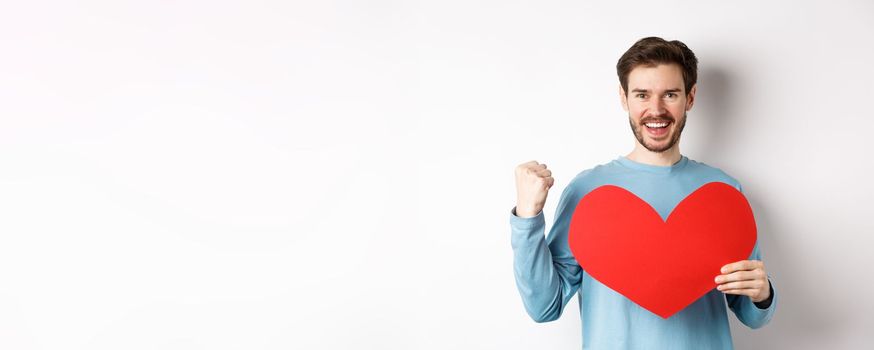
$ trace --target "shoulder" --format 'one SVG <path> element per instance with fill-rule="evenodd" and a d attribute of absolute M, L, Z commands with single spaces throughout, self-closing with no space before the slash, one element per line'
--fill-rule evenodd
<path fill-rule="evenodd" d="M 579 199 L 592 190 L 608 182 L 611 177 L 618 171 L 616 162 L 615 160 L 606 163 L 600 164 L 590 168 L 580 171 L 568 184 L 564 191 L 563 196 L 570 196 Z"/>
<path fill-rule="evenodd" d="M 707 179 L 707 182 L 723 182 L 732 186 L 742 192 L 742 187 L 739 181 L 721 169 L 707 164 L 703 162 L 690 159 L 688 159 L 687 169 L 695 176 L 703 179 Z"/>

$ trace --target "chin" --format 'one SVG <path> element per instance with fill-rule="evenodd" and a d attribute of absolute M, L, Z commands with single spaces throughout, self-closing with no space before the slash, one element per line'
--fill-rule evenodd
<path fill-rule="evenodd" d="M 670 135 L 667 139 L 659 142 L 648 142 L 644 145 L 646 149 L 656 153 L 663 153 L 668 151 L 672 149 L 676 146 L 676 143 L 672 145 L 670 143 L 671 138 L 674 136 Z M 678 140 L 677 144 L 680 141 Z M 651 141 L 653 140 L 648 140 Z"/>

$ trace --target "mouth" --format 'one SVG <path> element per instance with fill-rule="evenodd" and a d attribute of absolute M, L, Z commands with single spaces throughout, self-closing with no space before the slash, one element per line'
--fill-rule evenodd
<path fill-rule="evenodd" d="M 645 127 L 649 135 L 656 138 L 661 137 L 666 135 L 668 131 L 668 127 L 674 122 L 666 120 L 662 120 L 660 121 L 650 121 L 642 123 Z"/>

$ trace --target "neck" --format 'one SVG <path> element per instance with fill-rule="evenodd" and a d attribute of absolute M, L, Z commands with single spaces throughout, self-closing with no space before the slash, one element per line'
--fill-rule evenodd
<path fill-rule="evenodd" d="M 625 157 L 630 160 L 641 163 L 658 166 L 670 166 L 681 160 L 681 154 L 679 148 L 679 141 L 671 148 L 663 152 L 653 152 L 645 148 L 637 141 L 634 150 Z"/>

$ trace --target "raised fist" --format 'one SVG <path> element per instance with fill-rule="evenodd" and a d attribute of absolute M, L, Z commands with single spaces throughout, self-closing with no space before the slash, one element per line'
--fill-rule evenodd
<path fill-rule="evenodd" d="M 554 183 L 551 171 L 547 169 L 546 164 L 540 164 L 535 161 L 532 161 L 521 164 L 515 168 L 515 173 L 517 193 L 516 215 L 519 217 L 533 217 L 539 214 L 545 203 L 548 191 Z"/>

